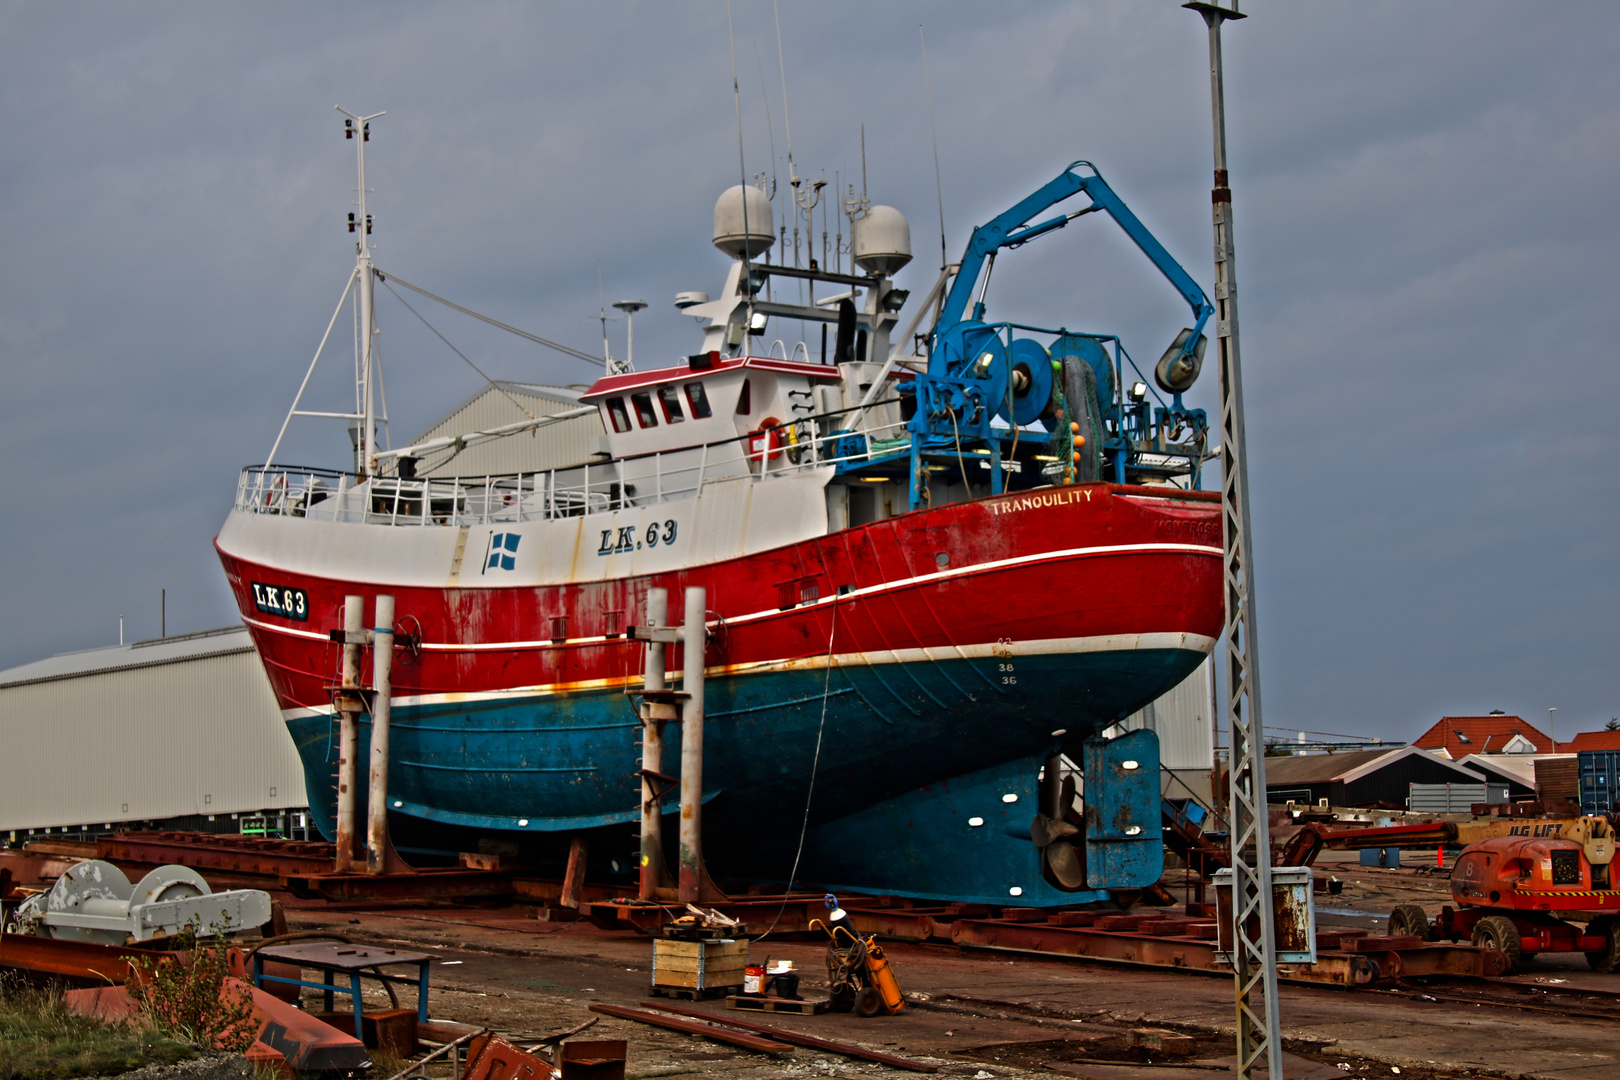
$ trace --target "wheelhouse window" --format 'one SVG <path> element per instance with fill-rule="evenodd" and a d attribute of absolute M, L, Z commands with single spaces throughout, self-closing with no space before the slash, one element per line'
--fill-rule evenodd
<path fill-rule="evenodd" d="M 684 418 L 680 403 L 679 388 L 672 383 L 659 388 L 658 395 L 659 402 L 666 422 L 672 424 L 682 422 Z"/>
<path fill-rule="evenodd" d="M 643 392 L 632 395 L 631 399 L 634 406 L 639 423 L 642 428 L 654 428 L 658 423 L 651 397 L 649 393 Z"/>
<path fill-rule="evenodd" d="M 605 403 L 606 410 L 613 432 L 622 433 L 632 430 L 628 413 L 623 398 L 616 397 L 607 399 Z"/>
<path fill-rule="evenodd" d="M 708 418 L 713 414 L 703 386 L 699 381 L 685 385 L 685 392 L 694 418 Z"/>
<path fill-rule="evenodd" d="M 744 378 L 735 411 L 737 415 L 747 415 L 752 412 L 751 403 L 751 389 L 750 380 Z"/>

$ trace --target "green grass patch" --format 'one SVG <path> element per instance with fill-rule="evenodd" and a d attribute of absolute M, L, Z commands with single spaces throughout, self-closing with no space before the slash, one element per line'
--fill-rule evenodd
<path fill-rule="evenodd" d="M 70 1011 L 62 1003 L 60 988 L 32 988 L 17 980 L 0 978 L 0 1080 L 68 1080 L 75 1077 L 112 1075 L 149 1065 L 167 1065 L 197 1057 L 202 1052 L 195 1046 L 170 1038 L 149 1026 L 106 1022 Z"/>

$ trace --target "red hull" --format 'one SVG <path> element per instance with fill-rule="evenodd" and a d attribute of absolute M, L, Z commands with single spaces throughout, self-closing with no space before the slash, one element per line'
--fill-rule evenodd
<path fill-rule="evenodd" d="M 243 561 L 217 542 L 220 558 L 283 708 L 327 709 L 339 651 L 327 638 L 340 625 L 344 594 L 392 593 L 401 619 L 419 624 L 424 647 L 418 660 L 395 667 L 395 695 L 403 697 L 489 693 L 520 688 L 562 692 L 613 688 L 640 681 L 640 650 L 618 635 L 638 618 L 648 587 L 705 587 L 714 627 L 708 664 L 738 673 L 859 653 L 880 664 L 898 653 L 1116 639 L 1139 635 L 1186 635 L 1188 647 L 1206 650 L 1222 629 L 1219 513 L 1214 494 L 1096 484 L 1038 490 L 919 511 L 753 555 L 664 574 L 562 585 L 441 588 L 356 584 L 312 574 L 310 566 L 269 566 Z M 307 592 L 308 620 L 296 621 L 263 613 L 252 588 L 261 579 L 296 585 Z"/>

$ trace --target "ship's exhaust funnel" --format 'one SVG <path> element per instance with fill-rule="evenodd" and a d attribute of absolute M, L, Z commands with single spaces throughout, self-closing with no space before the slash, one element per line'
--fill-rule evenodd
<path fill-rule="evenodd" d="M 838 317 L 834 356 L 834 363 L 839 365 L 852 362 L 854 358 L 854 350 L 857 314 L 853 301 L 846 297 L 838 302 Z"/>

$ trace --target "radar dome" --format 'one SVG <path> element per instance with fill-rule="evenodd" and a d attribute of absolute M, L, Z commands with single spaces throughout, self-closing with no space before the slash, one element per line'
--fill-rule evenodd
<path fill-rule="evenodd" d="M 715 247 L 733 259 L 758 257 L 770 249 L 776 238 L 771 204 L 764 192 L 755 187 L 738 185 L 727 189 L 715 203 L 713 242 Z"/>
<path fill-rule="evenodd" d="M 858 266 L 869 274 L 887 276 L 892 275 L 912 260 L 909 225 L 904 215 L 893 207 L 878 205 L 872 207 L 854 223 L 852 230 L 853 259 Z"/>

